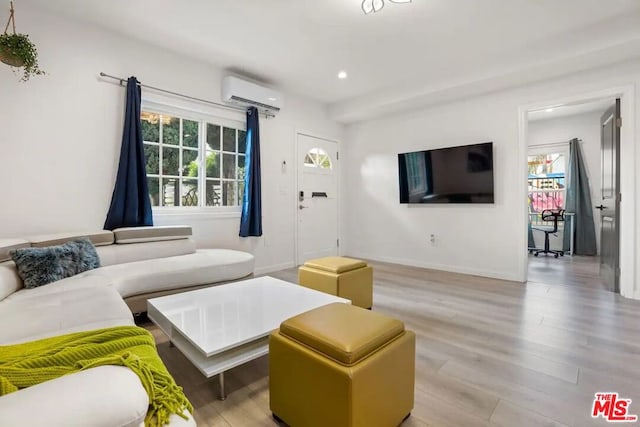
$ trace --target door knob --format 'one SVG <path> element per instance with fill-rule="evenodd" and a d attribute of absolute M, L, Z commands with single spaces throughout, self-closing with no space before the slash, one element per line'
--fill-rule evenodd
<path fill-rule="evenodd" d="M 595 206 L 595 208 L 601 210 L 605 209 L 605 206 L 603 205 L 598 205 L 600 206 Z"/>
<path fill-rule="evenodd" d="M 309 207 L 307 206 L 305 206 L 301 204 L 299 206 L 300 211 L 301 210 L 307 208 Z"/>

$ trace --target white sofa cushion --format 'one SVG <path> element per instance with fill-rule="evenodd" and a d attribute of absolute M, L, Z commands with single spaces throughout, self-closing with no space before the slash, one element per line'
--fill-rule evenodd
<path fill-rule="evenodd" d="M 2 262 L 12 259 L 9 253 L 13 250 L 23 248 L 30 247 L 31 245 L 29 241 L 22 239 L 0 239 L 0 262 Z"/>
<path fill-rule="evenodd" d="M 42 298 L 46 296 L 50 298 L 55 298 L 57 294 L 70 291 L 100 287 L 109 287 L 111 284 L 107 278 L 99 276 L 87 277 L 81 275 L 77 275 L 54 282 L 45 286 L 30 289 L 24 288 L 7 297 L 6 301 L 14 302 L 34 298 Z"/>
<path fill-rule="evenodd" d="M 196 251 L 196 244 L 194 240 L 190 238 L 188 239 L 141 243 L 134 243 L 123 245 L 118 244 L 107 246 L 96 247 L 102 266 L 107 266 L 138 261 L 182 255 L 191 254 Z"/>
<path fill-rule="evenodd" d="M 16 265 L 13 261 L 9 261 L 0 263 L 0 301 L 11 295 L 19 290 L 24 286 L 21 278 L 18 273 Z"/>
<path fill-rule="evenodd" d="M 78 427 L 82 426 L 101 427 L 112 427 L 116 426 L 137 427 L 143 425 L 149 402 L 148 397 L 137 375 L 127 368 L 119 366 L 101 366 L 55 379 L 5 395 L 0 398 L 0 426 L 21 426 L 38 427 L 61 426 Z"/>
<path fill-rule="evenodd" d="M 96 246 L 111 245 L 114 241 L 114 236 L 112 232 L 108 230 L 102 230 L 98 231 L 76 232 L 60 233 L 27 237 L 33 247 L 43 247 L 60 245 L 70 241 L 82 238 L 87 238 Z"/>
<path fill-rule="evenodd" d="M 239 279 L 252 274 L 254 266 L 254 258 L 252 254 L 238 251 L 221 249 L 204 249 L 192 254 L 108 266 L 86 272 L 76 277 L 99 276 L 107 279 L 123 298 L 136 295 L 159 291 Z"/>
<path fill-rule="evenodd" d="M 43 338 L 77 332 L 116 326 L 134 325 L 133 316 L 129 309 L 115 289 L 106 286 L 102 280 L 102 286 L 94 286 L 89 289 L 83 288 L 44 293 L 37 291 L 51 285 L 40 288 L 32 289 L 24 289 L 15 293 L 1 303 L 2 307 L 0 311 L 0 345 L 5 345 L 31 341 Z"/>
<path fill-rule="evenodd" d="M 183 225 L 175 226 L 160 226 L 138 227 L 130 227 L 120 228 L 113 230 L 116 244 L 124 244 L 173 240 L 186 239 L 192 236 L 192 230 L 191 226 Z"/>

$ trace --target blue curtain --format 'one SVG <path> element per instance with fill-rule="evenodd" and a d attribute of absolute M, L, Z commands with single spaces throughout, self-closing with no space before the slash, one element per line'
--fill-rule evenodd
<path fill-rule="evenodd" d="M 111 203 L 104 226 L 105 229 L 110 230 L 121 227 L 148 226 L 153 225 L 152 213 L 147 181 L 145 156 L 143 146 L 142 132 L 140 116 L 141 112 L 141 91 L 139 83 L 135 77 L 129 77 L 127 85 L 126 111 L 119 165 Z"/>
<path fill-rule="evenodd" d="M 574 217 L 570 216 L 565 217 L 563 249 L 568 251 L 570 247 L 571 232 L 571 222 L 574 221 L 574 249 L 573 253 L 576 255 L 588 255 L 593 256 L 597 254 L 597 248 L 593 215 L 593 207 L 591 201 L 590 188 L 585 166 L 578 139 L 572 139 L 570 143 L 569 170 L 568 172 L 567 191 L 565 206 L 566 211 L 575 213 Z"/>
<path fill-rule="evenodd" d="M 246 114 L 247 120 L 245 170 L 245 181 L 240 228 L 239 234 L 241 237 L 256 236 L 262 236 L 261 193 L 260 143 L 259 122 L 259 113 L 256 107 L 251 107 Z"/>

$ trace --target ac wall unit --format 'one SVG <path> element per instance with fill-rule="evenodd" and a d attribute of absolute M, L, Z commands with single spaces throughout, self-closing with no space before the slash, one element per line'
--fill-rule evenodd
<path fill-rule="evenodd" d="M 267 111 L 272 113 L 279 112 L 283 104 L 283 94 L 274 90 L 233 76 L 228 76 L 223 78 L 222 85 L 222 96 L 224 101 L 240 105 L 257 107 L 260 111 Z"/>

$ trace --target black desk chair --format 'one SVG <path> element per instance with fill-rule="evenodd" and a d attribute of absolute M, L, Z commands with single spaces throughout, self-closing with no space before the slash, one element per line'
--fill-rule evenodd
<path fill-rule="evenodd" d="M 560 250 L 551 250 L 550 245 L 549 238 L 550 234 L 555 234 L 558 230 L 558 222 L 565 221 L 564 216 L 565 212 L 564 208 L 559 210 L 543 210 L 541 214 L 541 220 L 549 222 L 553 221 L 553 228 L 551 229 L 548 227 L 533 227 L 533 229 L 545 232 L 545 240 L 544 249 L 540 250 L 536 250 L 534 254 L 537 257 L 540 253 L 549 254 L 553 254 L 557 258 L 560 256 L 564 256 L 564 251 Z"/>

